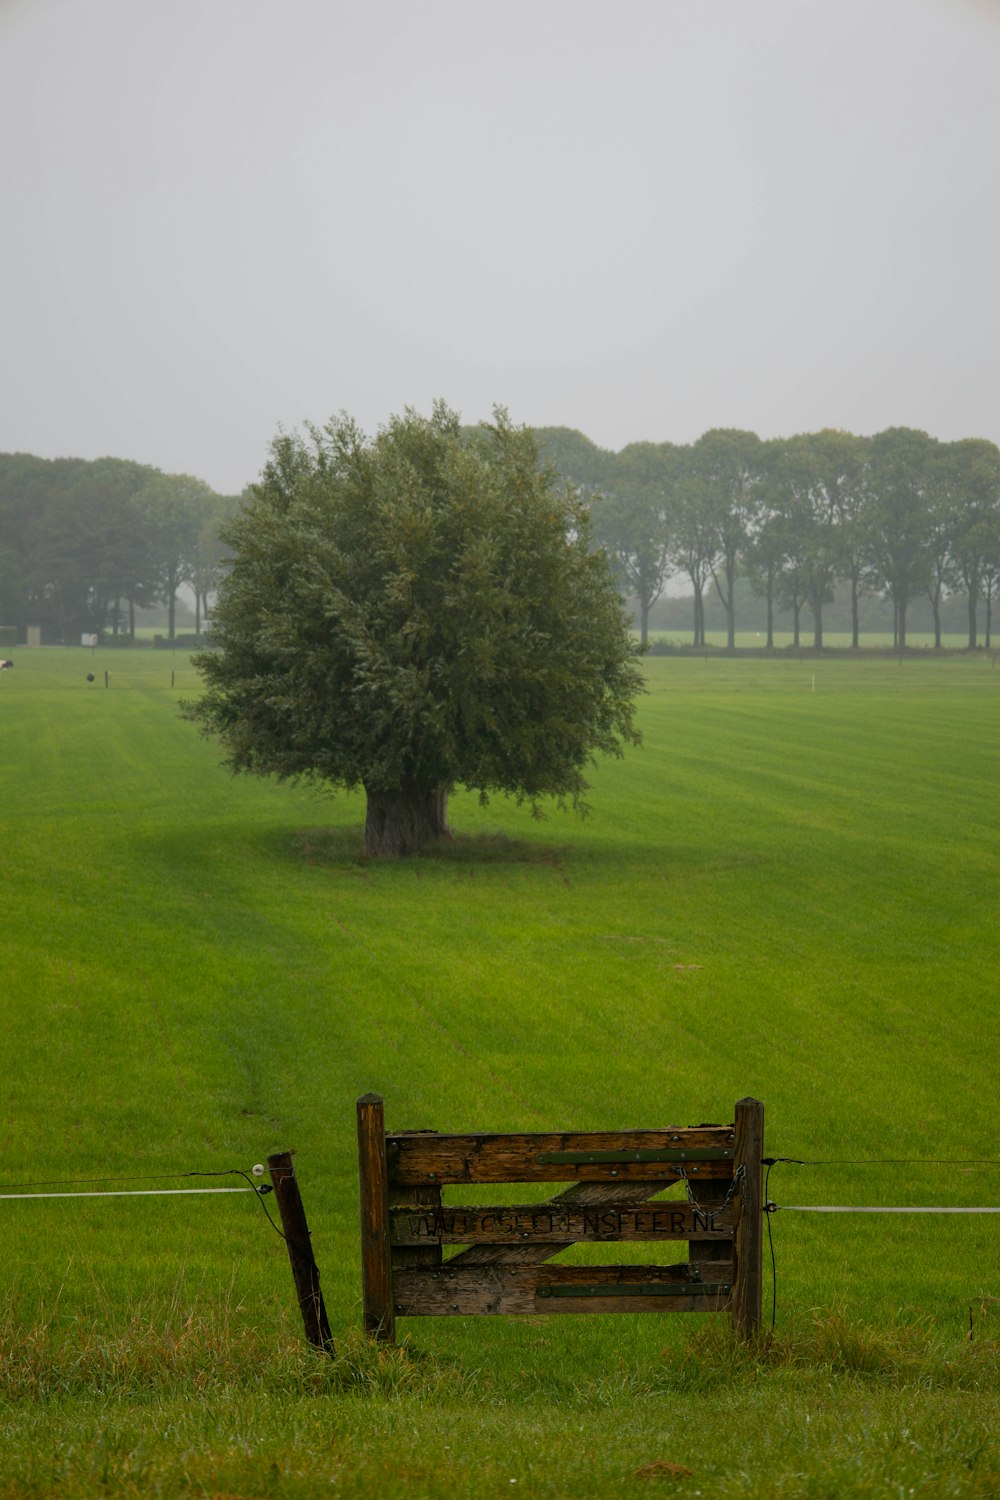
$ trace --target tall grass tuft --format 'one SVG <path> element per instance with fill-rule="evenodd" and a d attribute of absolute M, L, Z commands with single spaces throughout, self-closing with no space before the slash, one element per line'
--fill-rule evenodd
<path fill-rule="evenodd" d="M 755 1343 L 745 1344 L 735 1338 L 726 1319 L 712 1319 L 694 1333 L 678 1351 L 665 1351 L 663 1365 L 652 1381 L 657 1390 L 709 1391 L 729 1386 L 759 1383 L 784 1373 L 824 1375 L 894 1388 L 995 1390 L 1000 1383 L 1000 1344 L 994 1337 L 948 1338 L 928 1320 L 920 1322 L 887 1320 L 876 1327 L 851 1319 L 843 1309 L 814 1314 L 807 1323 L 776 1333 L 764 1333 Z"/>
<path fill-rule="evenodd" d="M 122 1315 L 107 1307 L 98 1316 L 46 1317 L 27 1325 L 8 1309 L 0 1323 L 0 1403 L 43 1402 L 79 1395 L 121 1398 L 216 1393 L 268 1395 L 377 1394 L 381 1396 L 426 1395 L 445 1388 L 449 1396 L 472 1394 L 476 1384 L 476 1371 L 462 1369 L 445 1358 L 420 1355 L 404 1344 L 394 1347 L 375 1344 L 354 1328 L 338 1339 L 334 1358 L 309 1348 L 286 1321 L 274 1326 L 274 1309 L 268 1308 L 252 1323 L 242 1308 L 162 1312 L 134 1305 Z"/>

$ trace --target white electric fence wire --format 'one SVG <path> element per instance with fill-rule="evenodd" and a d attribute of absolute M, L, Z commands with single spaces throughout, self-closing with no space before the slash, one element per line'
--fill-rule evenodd
<path fill-rule="evenodd" d="M 939 1214 L 968 1214 L 972 1213 L 991 1214 L 1000 1213 L 1000 1207 L 942 1207 L 938 1206 L 916 1207 L 852 1206 L 826 1206 L 776 1205 L 776 1210 L 783 1212 L 793 1211 L 825 1213 Z"/>

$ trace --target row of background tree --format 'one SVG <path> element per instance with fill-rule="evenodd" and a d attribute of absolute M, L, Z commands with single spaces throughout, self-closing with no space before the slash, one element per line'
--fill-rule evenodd
<path fill-rule="evenodd" d="M 175 639 L 178 592 L 185 584 L 195 596 L 195 634 L 199 633 L 224 563 L 225 548 L 219 537 L 220 526 L 239 504 L 239 497 L 219 495 L 198 478 L 115 458 L 46 460 L 26 454 L 0 455 L 0 626 L 15 628 L 23 641 L 29 626 L 40 626 L 43 642 L 78 641 L 85 632 L 119 640 L 135 638 L 136 612 L 164 605 L 169 639 Z"/>
<path fill-rule="evenodd" d="M 728 647 L 735 647 L 738 609 L 750 592 L 763 602 L 767 646 L 773 646 L 776 611 L 789 612 L 797 646 L 803 608 L 812 615 L 814 647 L 823 647 L 824 608 L 841 595 L 849 598 L 852 645 L 858 647 L 865 601 L 877 596 L 891 603 L 895 646 L 904 648 L 911 606 L 926 598 L 939 648 L 947 603 L 963 600 L 968 648 L 978 646 L 980 607 L 985 615 L 985 646 L 991 645 L 993 603 L 1000 588 L 1000 448 L 985 439 L 940 442 L 919 429 L 893 428 L 867 438 L 836 429 L 766 441 L 747 431 L 714 428 L 690 445 L 634 443 L 616 453 L 600 449 L 580 432 L 566 428 L 536 429 L 543 456 L 588 498 L 595 534 L 613 558 L 624 592 L 633 598 L 643 641 L 647 641 L 651 611 L 672 578 L 682 578 L 690 588 L 694 646 L 705 644 L 707 595 L 714 589 L 724 610 Z"/>
<path fill-rule="evenodd" d="M 600 448 L 574 428 L 536 428 L 541 455 L 587 497 L 597 539 L 615 562 L 623 593 L 633 600 L 643 642 L 648 638 L 651 612 L 673 577 L 688 585 L 694 646 L 704 645 L 713 588 L 724 614 L 728 646 L 734 648 L 738 612 L 773 645 L 776 615 L 787 612 L 798 645 L 802 610 L 811 614 L 814 646 L 823 646 L 824 612 L 838 596 L 848 599 L 852 645 L 858 646 L 868 600 L 887 599 L 892 607 L 895 645 L 904 646 L 912 606 L 926 598 L 939 646 L 945 617 L 962 601 L 969 648 L 979 645 L 979 613 L 983 608 L 986 646 L 991 644 L 993 602 L 1000 590 L 1000 448 L 985 439 L 939 442 L 919 429 L 893 428 L 868 438 L 837 430 L 764 441 L 751 432 L 714 428 L 690 445 L 634 443 L 616 453 Z M 166 605 L 168 638 L 174 640 L 178 590 L 186 584 L 195 597 L 195 633 L 199 634 L 226 558 L 218 530 L 239 505 L 241 497 L 220 495 L 199 479 L 116 458 L 48 460 L 16 453 L 0 456 L 0 625 L 16 627 L 22 640 L 29 625 L 41 626 L 43 641 L 73 641 L 85 632 L 134 639 L 136 611 Z"/>

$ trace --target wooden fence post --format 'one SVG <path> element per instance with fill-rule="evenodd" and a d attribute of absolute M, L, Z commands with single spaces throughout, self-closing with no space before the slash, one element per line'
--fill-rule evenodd
<path fill-rule="evenodd" d="M 290 1152 L 269 1154 L 267 1162 L 287 1248 L 307 1340 L 313 1346 L 333 1356 L 335 1352 L 332 1336 L 320 1288 L 320 1275 L 312 1251 L 309 1231 Z"/>
<path fill-rule="evenodd" d="M 394 1342 L 395 1334 L 388 1214 L 388 1181 L 384 1121 L 384 1109 L 382 1097 L 370 1092 L 357 1100 L 362 1271 L 363 1315 L 365 1333 L 379 1341 Z"/>
<path fill-rule="evenodd" d="M 749 1097 L 738 1101 L 735 1107 L 735 1147 L 734 1170 L 739 1182 L 737 1190 L 740 1211 L 734 1239 L 735 1274 L 731 1312 L 733 1329 L 742 1341 L 751 1341 L 758 1334 L 762 1313 L 763 1260 L 763 1208 L 762 1173 L 764 1106 L 760 1101 Z"/>

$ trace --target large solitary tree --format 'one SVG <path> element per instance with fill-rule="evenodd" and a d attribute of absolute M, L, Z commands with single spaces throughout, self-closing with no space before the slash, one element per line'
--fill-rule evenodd
<path fill-rule="evenodd" d="M 406 856 L 447 832 L 447 796 L 454 787 L 508 793 L 535 806 L 549 795 L 581 806 L 587 765 L 596 752 L 615 754 L 638 739 L 632 707 L 641 683 L 637 654 L 606 557 L 591 547 L 585 506 L 539 467 L 535 439 L 500 411 L 470 436 L 440 402 L 429 419 L 411 412 L 391 419 L 371 440 L 348 418 L 275 439 L 261 480 L 223 535 L 233 554 L 213 614 L 212 648 L 196 658 L 207 691 L 186 711 L 222 742 L 232 770 L 366 790 L 366 851 L 372 855 Z"/>

